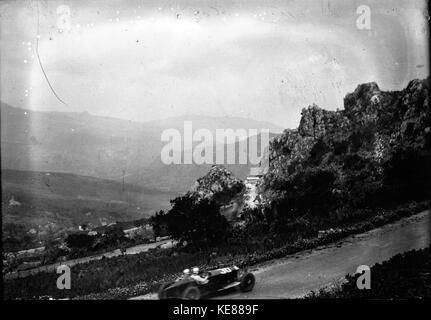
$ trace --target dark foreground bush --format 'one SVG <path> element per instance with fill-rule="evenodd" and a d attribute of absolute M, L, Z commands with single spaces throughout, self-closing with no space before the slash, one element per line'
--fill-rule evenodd
<path fill-rule="evenodd" d="M 396 255 L 389 260 L 371 267 L 371 289 L 358 290 L 356 283 L 359 275 L 347 275 L 345 283 L 333 289 L 323 289 L 317 292 L 312 292 L 307 298 L 353 298 L 376 299 L 399 299 L 422 298 L 431 298 L 431 248 L 410 251 L 406 253 Z"/>

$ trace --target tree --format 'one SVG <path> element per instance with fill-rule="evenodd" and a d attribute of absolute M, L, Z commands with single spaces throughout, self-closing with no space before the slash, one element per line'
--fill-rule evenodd
<path fill-rule="evenodd" d="M 104 245 L 109 246 L 114 246 L 118 245 L 123 242 L 128 240 L 125 236 L 125 235 L 122 228 L 116 224 L 116 225 L 111 226 L 106 232 L 103 237 L 103 241 Z"/>
<path fill-rule="evenodd" d="M 189 244 L 198 248 L 207 248 L 224 241 L 229 234 L 229 225 L 226 219 L 219 212 L 219 207 L 213 200 L 205 199 L 197 201 L 189 195 L 178 197 L 171 201 L 173 207 L 166 213 L 161 211 L 151 220 L 155 229 L 160 229 L 160 225 L 166 225 L 169 233 L 174 238 L 181 242 L 185 241 Z"/>
<path fill-rule="evenodd" d="M 95 237 L 82 233 L 75 233 L 67 236 L 66 241 L 68 247 L 71 248 L 89 248 L 92 246 Z"/>
<path fill-rule="evenodd" d="M 156 236 L 167 236 L 168 234 L 167 224 L 165 222 L 165 212 L 162 210 L 158 211 L 160 212 L 156 212 L 156 214 L 150 218 L 150 222 L 153 228 L 155 237 Z"/>
<path fill-rule="evenodd" d="M 34 244 L 34 240 L 32 236 L 28 233 L 24 225 L 12 223 L 5 223 L 2 228 L 3 232 L 3 249 L 6 251 L 14 251 L 26 249 L 32 247 Z"/>

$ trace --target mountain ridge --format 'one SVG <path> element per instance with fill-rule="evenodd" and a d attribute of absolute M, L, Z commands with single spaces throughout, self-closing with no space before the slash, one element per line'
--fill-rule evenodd
<path fill-rule="evenodd" d="M 195 121 L 200 117 L 196 115 L 166 118 L 165 122 L 161 121 L 140 122 L 106 117 L 94 116 L 87 112 L 81 112 L 35 111 L 11 106 L 1 101 L 1 137 L 2 153 L 1 168 L 6 169 L 71 173 L 83 176 L 90 176 L 105 179 L 120 180 L 124 177 L 131 177 L 142 174 L 153 161 L 157 159 L 164 144 L 161 140 L 161 133 L 164 129 L 171 128 L 182 130 L 185 120 L 192 119 L 194 130 L 207 126 L 211 132 L 217 129 L 257 126 L 260 130 L 266 123 L 243 118 L 241 123 L 237 122 L 239 118 L 231 118 L 229 123 L 225 118 L 201 117 L 201 122 Z"/>

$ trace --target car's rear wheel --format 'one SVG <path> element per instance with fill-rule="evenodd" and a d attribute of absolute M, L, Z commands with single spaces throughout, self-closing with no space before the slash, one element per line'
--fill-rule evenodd
<path fill-rule="evenodd" d="M 254 287 L 255 283 L 255 278 L 253 274 L 249 273 L 246 273 L 241 279 L 239 287 L 242 292 L 247 292 L 251 291 Z"/>
<path fill-rule="evenodd" d="M 165 299 L 167 299 L 167 294 L 166 289 L 170 284 L 171 283 L 166 283 L 162 285 L 159 289 L 158 293 L 158 297 L 160 300 Z"/>
<path fill-rule="evenodd" d="M 199 289 L 197 286 L 191 285 L 193 286 L 189 286 L 183 291 L 182 296 L 183 299 L 192 300 L 199 300 L 201 296 L 201 294 Z"/>

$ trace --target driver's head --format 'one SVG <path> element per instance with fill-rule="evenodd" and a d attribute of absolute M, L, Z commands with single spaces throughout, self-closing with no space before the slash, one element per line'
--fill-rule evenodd
<path fill-rule="evenodd" d="M 193 267 L 193 274 L 199 274 L 199 268 L 195 267 L 194 269 Z"/>
<path fill-rule="evenodd" d="M 186 275 L 189 275 L 190 273 L 190 269 L 184 269 L 183 273 Z"/>

